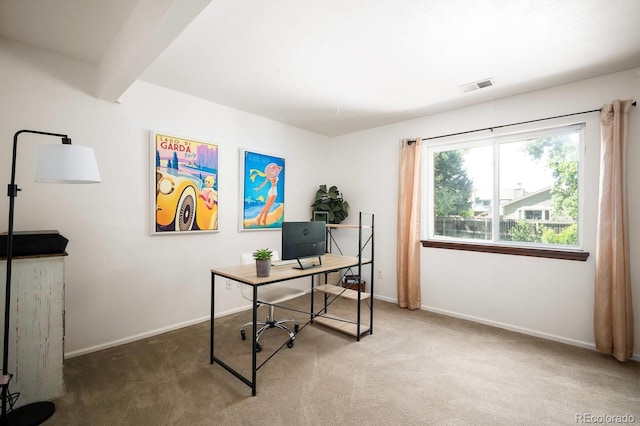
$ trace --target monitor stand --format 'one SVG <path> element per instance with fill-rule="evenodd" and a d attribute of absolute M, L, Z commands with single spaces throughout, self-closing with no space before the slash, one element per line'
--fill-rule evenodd
<path fill-rule="evenodd" d="M 302 270 L 311 269 L 322 265 L 322 263 L 321 256 L 318 256 L 318 263 L 312 263 L 304 265 L 303 264 L 300 258 L 296 258 L 296 262 L 297 261 L 299 266 L 293 266 L 292 269 L 298 269 Z"/>

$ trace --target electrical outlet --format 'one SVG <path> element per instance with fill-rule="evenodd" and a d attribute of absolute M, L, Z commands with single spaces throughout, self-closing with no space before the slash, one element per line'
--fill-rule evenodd
<path fill-rule="evenodd" d="M 379 269 L 377 271 L 377 277 L 378 279 L 382 279 L 383 278 L 382 275 L 382 271 L 383 270 Z"/>
<path fill-rule="evenodd" d="M 231 290 L 233 286 L 232 282 L 231 280 L 227 280 L 226 283 L 226 290 Z"/>

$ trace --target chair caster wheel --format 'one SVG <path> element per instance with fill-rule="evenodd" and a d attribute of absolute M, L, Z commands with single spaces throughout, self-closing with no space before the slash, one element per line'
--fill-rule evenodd
<path fill-rule="evenodd" d="M 294 344 L 294 342 L 295 341 L 291 340 L 287 343 L 287 347 L 290 348 L 292 348 Z"/>
<path fill-rule="evenodd" d="M 256 346 L 256 353 L 261 352 L 262 348 L 261 345 L 257 343 Z"/>
<path fill-rule="evenodd" d="M 295 323 L 294 328 L 294 332 L 297 333 L 298 333 L 299 329 L 299 324 L 297 323 Z"/>
<path fill-rule="evenodd" d="M 243 341 L 246 340 L 246 336 L 245 331 L 244 329 L 241 329 L 240 334 L 241 332 L 241 337 Z"/>

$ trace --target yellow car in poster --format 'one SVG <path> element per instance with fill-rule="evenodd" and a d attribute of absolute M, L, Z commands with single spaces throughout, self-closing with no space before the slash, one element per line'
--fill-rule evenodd
<path fill-rule="evenodd" d="M 218 207 L 217 202 L 217 191 L 212 191 L 209 187 L 199 190 L 203 185 L 201 180 L 190 175 L 161 171 L 156 168 L 156 230 L 163 231 L 217 230 Z"/>

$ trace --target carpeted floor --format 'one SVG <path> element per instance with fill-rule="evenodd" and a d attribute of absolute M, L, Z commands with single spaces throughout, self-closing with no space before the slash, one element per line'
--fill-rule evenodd
<path fill-rule="evenodd" d="M 66 396 L 55 401 L 57 410 L 48 425 L 454 425 L 566 425 L 627 415 L 640 424 L 640 364 L 635 362 L 620 363 L 608 355 L 422 311 L 408 311 L 386 302 L 375 301 L 374 333 L 356 342 L 354 338 L 316 324 L 305 327 L 298 335 L 293 349 L 284 348 L 258 371 L 257 396 L 252 398 L 250 388 L 219 366 L 209 364 L 209 322 L 107 350 L 67 360 L 65 364 Z M 240 340 L 239 327 L 251 318 L 249 311 L 216 320 L 216 355 L 249 375 L 249 341 Z M 285 341 L 285 333 L 270 329 L 261 341 L 265 348 L 260 357 Z M 331 306 L 331 312 L 347 316 L 353 313 L 353 302 L 341 301 Z M 293 313 L 302 321 L 306 317 Z"/>

